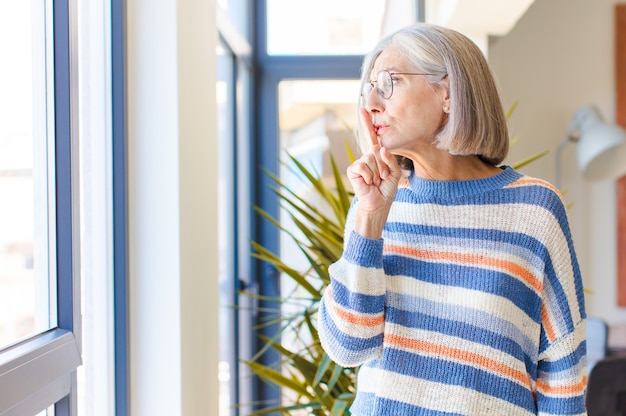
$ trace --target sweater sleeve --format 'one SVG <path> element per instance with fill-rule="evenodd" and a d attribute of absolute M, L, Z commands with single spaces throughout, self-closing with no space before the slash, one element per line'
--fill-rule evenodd
<path fill-rule="evenodd" d="M 348 232 L 342 257 L 329 268 L 331 282 L 323 294 L 319 311 L 318 330 L 323 348 L 334 361 L 343 366 L 357 366 L 375 357 L 380 353 L 383 341 L 385 296 L 386 289 L 385 276 L 383 268 L 383 241 L 365 238 L 354 232 Z"/>
<path fill-rule="evenodd" d="M 586 415 L 585 400 L 587 377 L 586 352 L 586 317 L 584 305 L 584 295 L 582 279 L 567 219 L 565 208 L 559 198 L 552 210 L 555 220 L 551 221 L 555 226 L 546 233 L 550 236 L 546 244 L 547 256 L 546 272 L 543 285 L 543 302 L 541 314 L 541 334 L 536 382 L 538 415 Z"/>

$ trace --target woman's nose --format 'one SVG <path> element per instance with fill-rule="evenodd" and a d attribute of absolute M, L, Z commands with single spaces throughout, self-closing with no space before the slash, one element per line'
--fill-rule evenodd
<path fill-rule="evenodd" d="M 363 97 L 363 101 L 364 107 L 368 112 L 380 112 L 384 111 L 384 105 L 383 101 L 384 101 L 379 92 L 376 88 L 373 88 L 367 96 Z"/>

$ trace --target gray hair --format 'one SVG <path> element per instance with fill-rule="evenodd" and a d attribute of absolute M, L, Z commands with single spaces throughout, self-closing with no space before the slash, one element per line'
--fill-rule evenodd
<path fill-rule="evenodd" d="M 467 37 L 451 29 L 424 23 L 418 23 L 399 30 L 383 38 L 365 58 L 362 67 L 361 87 L 367 82 L 376 60 L 385 49 L 392 46 L 398 49 L 418 71 L 431 74 L 425 77 L 432 86 L 445 86 L 447 77 L 450 101 L 450 110 L 447 121 L 435 138 L 435 145 L 455 155 L 476 155 L 488 163 L 495 165 L 500 164 L 506 157 L 509 147 L 509 132 L 505 114 L 494 77 L 481 50 Z M 367 144 L 363 139 L 360 123 L 357 123 L 357 137 L 362 150 L 367 149 Z M 412 167 L 411 161 L 403 161 L 404 166 Z"/>

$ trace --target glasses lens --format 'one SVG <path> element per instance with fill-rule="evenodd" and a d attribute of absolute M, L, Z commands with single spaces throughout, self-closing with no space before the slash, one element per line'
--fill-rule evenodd
<path fill-rule="evenodd" d="M 378 75 L 377 80 L 378 88 L 382 97 L 386 99 L 390 98 L 393 92 L 393 84 L 392 80 L 391 75 L 388 71 L 381 71 Z"/>
<path fill-rule="evenodd" d="M 369 82 L 366 82 L 363 86 L 362 88 L 361 95 L 363 99 L 367 99 L 369 96 L 374 87 L 373 88 L 373 84 Z"/>

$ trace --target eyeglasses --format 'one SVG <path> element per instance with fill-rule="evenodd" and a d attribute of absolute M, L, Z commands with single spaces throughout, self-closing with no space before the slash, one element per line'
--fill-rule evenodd
<path fill-rule="evenodd" d="M 380 96 L 384 99 L 389 99 L 393 93 L 393 86 L 396 81 L 393 77 L 395 75 L 432 75 L 434 74 L 422 73 L 396 72 L 391 72 L 384 70 L 378 73 L 376 81 L 370 82 L 365 82 L 362 88 L 361 95 L 363 100 L 367 99 L 372 91 L 374 90 L 374 83 L 377 83 L 377 90 Z"/>

